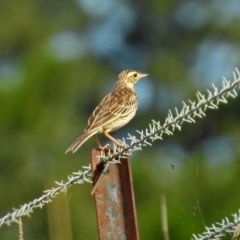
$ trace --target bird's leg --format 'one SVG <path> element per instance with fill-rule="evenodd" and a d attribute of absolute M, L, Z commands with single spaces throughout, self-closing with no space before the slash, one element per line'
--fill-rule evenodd
<path fill-rule="evenodd" d="M 94 135 L 94 138 L 97 144 L 99 149 L 102 150 L 103 150 L 103 148 L 100 143 L 98 139 L 97 135 Z"/>
<path fill-rule="evenodd" d="M 97 135 L 94 135 L 94 138 L 97 144 L 99 149 L 102 151 L 106 149 L 108 146 L 109 148 L 109 144 L 104 145 L 106 146 L 101 146 L 101 145 L 98 139 Z"/>
<path fill-rule="evenodd" d="M 117 146 L 121 148 L 122 147 L 124 146 L 117 140 L 110 135 L 109 134 L 106 129 L 104 132 L 104 135 L 114 142 Z"/>

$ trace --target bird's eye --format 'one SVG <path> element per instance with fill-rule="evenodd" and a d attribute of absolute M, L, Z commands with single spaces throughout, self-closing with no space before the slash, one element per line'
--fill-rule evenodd
<path fill-rule="evenodd" d="M 137 73 L 136 72 L 133 76 L 136 78 L 137 77 Z"/>

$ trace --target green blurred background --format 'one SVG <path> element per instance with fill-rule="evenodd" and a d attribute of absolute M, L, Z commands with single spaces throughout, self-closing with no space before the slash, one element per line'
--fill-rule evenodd
<path fill-rule="evenodd" d="M 164 121 L 167 115 L 167 110 L 181 107 L 181 101 L 196 100 L 195 94 L 197 90 L 204 91 L 213 83 L 220 87 L 222 75 L 232 79 L 232 71 L 240 65 L 240 2 L 236 0 L 179 1 L 175 0 L 162 1 L 152 0 L 145 1 L 95 0 L 55 1 L 45 0 L 2 0 L 0 4 L 0 209 L 1 217 L 21 205 L 41 196 L 43 191 L 56 186 L 55 181 L 67 180 L 67 176 L 89 164 L 91 151 L 96 145 L 93 139 L 84 144 L 75 155 L 64 155 L 65 150 L 82 132 L 86 125 L 88 117 L 104 95 L 113 89 L 118 74 L 125 69 L 134 68 L 142 72 L 149 73 L 149 77 L 140 81 L 136 87 L 139 97 L 140 105 L 136 116 L 125 128 L 113 134 L 117 138 L 126 137 L 128 132 L 136 136 L 135 130 L 141 130 L 146 128 L 151 119 Z M 221 105 L 218 111 L 208 111 L 205 119 L 197 120 L 196 124 L 185 124 L 181 132 L 177 132 L 171 137 L 164 137 L 164 141 L 159 141 L 132 156 L 132 167 L 139 227 L 141 239 L 163 239 L 161 227 L 161 196 L 166 195 L 170 239 L 190 239 L 192 233 L 201 233 L 205 227 L 237 211 L 239 204 L 240 151 L 238 147 L 240 132 L 240 99 L 230 100 L 229 105 Z M 37 209 L 28 217 L 23 218 L 24 239 L 52 239 L 56 240 L 77 239 L 98 239 L 94 200 L 90 195 L 91 185 L 87 183 L 71 187 L 66 194 L 61 194 L 49 204 L 41 209 Z M 10 227 L 5 225 L 0 230 L 0 239 L 17 239 L 19 227 L 13 223 Z M 104 137 L 100 137 L 102 143 L 108 142 Z"/>

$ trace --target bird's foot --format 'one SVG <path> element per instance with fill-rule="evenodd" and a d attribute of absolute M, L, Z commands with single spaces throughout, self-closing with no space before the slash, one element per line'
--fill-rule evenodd
<path fill-rule="evenodd" d="M 98 147 L 101 151 L 105 151 L 113 149 L 111 148 L 113 147 L 109 144 L 107 144 L 104 146 L 99 145 Z M 124 145 L 123 144 L 118 142 L 118 144 L 116 144 L 118 149 L 119 147 L 120 149 L 124 147 Z"/>
<path fill-rule="evenodd" d="M 105 151 L 106 150 L 111 149 L 111 145 L 109 144 L 104 145 L 106 146 L 102 146 L 100 145 L 98 146 L 101 151 Z"/>
<path fill-rule="evenodd" d="M 118 142 L 117 147 L 121 149 L 122 148 L 124 148 L 124 144 L 120 143 L 119 144 Z"/>

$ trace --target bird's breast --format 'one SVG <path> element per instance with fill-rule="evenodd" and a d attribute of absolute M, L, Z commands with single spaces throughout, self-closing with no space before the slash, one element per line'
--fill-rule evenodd
<path fill-rule="evenodd" d="M 123 116 L 112 122 L 107 124 L 103 127 L 103 130 L 108 130 L 108 132 L 112 132 L 117 130 L 121 128 L 127 124 L 135 115 L 136 114 L 136 110 L 134 111 L 129 114 L 125 116 Z"/>

